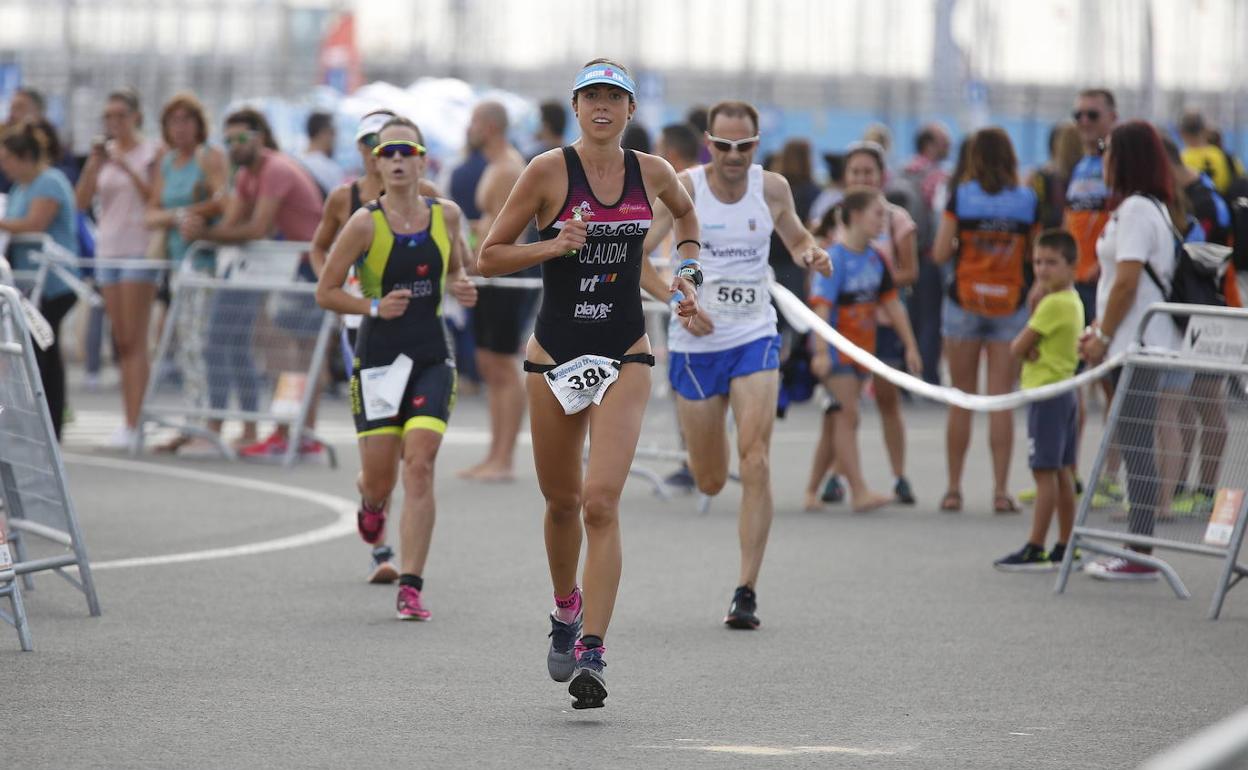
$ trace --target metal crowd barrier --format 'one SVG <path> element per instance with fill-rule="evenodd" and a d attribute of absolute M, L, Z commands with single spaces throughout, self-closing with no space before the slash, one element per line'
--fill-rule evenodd
<path fill-rule="evenodd" d="M 1241 770 L 1248 765 L 1248 707 L 1178 744 L 1156 755 L 1141 765 L 1140 770 Z"/>
<path fill-rule="evenodd" d="M 7 525 L 5 515 L 0 510 L 0 597 L 8 597 L 11 611 L 0 610 L 0 620 L 14 626 L 17 632 L 22 651 L 33 651 L 33 643 L 21 594 L 21 587 L 13 567 L 12 553 L 7 544 Z"/>
<path fill-rule="evenodd" d="M 231 420 L 272 423 L 289 427 L 288 447 L 281 460 L 287 468 L 297 460 L 302 442 L 320 440 L 305 424 L 319 385 L 336 317 L 315 304 L 315 283 L 297 278 L 299 265 L 310 244 L 284 241 L 255 241 L 236 248 L 198 242 L 189 246 L 182 270 L 173 277 L 171 302 L 153 363 L 153 373 L 177 372 L 175 376 L 154 376 L 149 380 L 131 453 L 142 451 L 147 425 L 154 423 L 209 440 L 225 458 L 236 459 L 238 454 L 220 435 L 204 426 L 206 420 Z M 214 274 L 197 271 L 199 256 L 207 251 L 216 255 Z M 322 441 L 332 467 L 337 464 L 334 448 Z"/>
<path fill-rule="evenodd" d="M 1218 558 L 1223 561 L 1208 618 L 1218 619 L 1228 590 L 1248 574 L 1248 566 L 1238 562 L 1248 511 L 1248 403 L 1242 378 L 1248 375 L 1248 310 L 1173 304 L 1155 304 L 1146 313 L 1136 337 L 1136 346 L 1128 353 L 1108 416 L 1105 432 L 1087 482 L 1095 490 L 1102 479 L 1116 481 L 1108 471 L 1110 455 L 1121 457 L 1126 499 L 1102 509 L 1093 508 L 1093 494 L 1081 496 L 1073 536 L 1057 580 L 1056 592 L 1064 592 L 1071 573 L 1076 547 L 1158 569 L 1180 599 L 1191 596 L 1173 567 L 1160 557 L 1113 544 L 1173 550 Z M 1152 319 L 1169 324 L 1174 316 L 1190 317 L 1180 352 L 1144 349 L 1142 333 Z"/>
<path fill-rule="evenodd" d="M 153 262 L 146 260 L 85 260 L 67 250 L 45 233 L 13 235 L 9 243 L 18 246 L 24 245 L 34 248 L 30 255 L 37 266 L 35 270 L 14 270 L 15 285 L 24 290 L 32 303 L 38 305 L 49 277 L 54 275 L 62 280 L 75 293 L 79 300 L 94 306 L 101 306 L 103 301 L 90 285 L 85 282 L 78 273 L 78 268 L 83 264 L 93 264 L 99 266 L 134 266 L 167 269 L 167 263 Z"/>
<path fill-rule="evenodd" d="M 11 572 L 21 577 L 24 590 L 34 590 L 33 573 L 52 570 L 84 593 L 91 616 L 101 612 L 73 502 L 66 481 L 66 476 L 21 306 L 21 295 L 12 287 L 0 286 L 0 493 L 7 518 L 14 559 Z M 76 576 L 68 570 L 76 567 Z"/>

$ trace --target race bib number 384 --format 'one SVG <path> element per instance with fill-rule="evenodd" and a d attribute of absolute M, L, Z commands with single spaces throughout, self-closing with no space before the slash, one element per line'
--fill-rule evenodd
<path fill-rule="evenodd" d="M 592 404 L 600 404 L 608 388 L 620 376 L 617 362 L 607 357 L 592 355 L 583 355 L 554 368 L 545 374 L 547 383 L 565 411 L 569 415 L 578 413 Z"/>
<path fill-rule="evenodd" d="M 713 318 L 731 321 L 750 321 L 760 319 L 764 313 L 770 297 L 764 282 L 756 280 L 744 280 L 723 279 L 709 282 L 699 292 L 699 299 L 705 303 Z"/>

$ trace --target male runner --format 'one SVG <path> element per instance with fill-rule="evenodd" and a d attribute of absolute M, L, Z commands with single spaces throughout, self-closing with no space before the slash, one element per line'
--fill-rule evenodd
<path fill-rule="evenodd" d="M 741 555 L 739 581 L 724 623 L 735 629 L 758 628 L 755 589 L 773 516 L 769 466 L 770 443 L 779 386 L 779 339 L 776 313 L 770 301 L 768 257 L 771 232 L 777 233 L 798 264 L 830 275 L 830 260 L 798 218 L 787 180 L 752 163 L 759 141 L 758 112 L 750 103 L 727 100 L 710 109 L 705 140 L 712 159 L 677 176 L 694 201 L 702 242 L 700 261 L 705 280 L 699 295 L 703 310 L 688 323 L 674 317 L 671 323 L 669 377 L 676 393 L 679 422 L 688 446 L 689 464 L 700 492 L 713 496 L 723 488 L 728 476 L 726 413 L 730 405 L 736 422 L 740 477 L 743 489 L 739 520 Z M 647 240 L 647 250 L 662 240 L 672 223 L 669 213 L 659 212 Z"/>
<path fill-rule="evenodd" d="M 478 303 L 473 314 L 477 365 L 486 387 L 490 417 L 491 441 L 487 456 L 478 464 L 460 472 L 462 478 L 483 481 L 510 481 L 513 477 L 514 450 L 525 409 L 525 393 L 520 375 L 520 350 L 523 327 L 534 304 L 534 290 L 483 286 L 479 288 Z M 488 164 L 476 188 L 476 203 L 482 216 L 471 224 L 477 244 L 483 241 L 525 166 L 524 158 L 507 140 L 508 117 L 505 108 L 499 102 L 487 101 L 477 105 L 472 114 L 468 132 L 470 147 L 483 153 Z"/>

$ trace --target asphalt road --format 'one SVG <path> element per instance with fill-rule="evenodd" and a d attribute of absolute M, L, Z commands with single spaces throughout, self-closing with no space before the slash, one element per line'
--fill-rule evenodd
<path fill-rule="evenodd" d="M 761 630 L 737 633 L 720 625 L 736 579 L 736 487 L 730 486 L 703 516 L 689 496 L 663 502 L 640 479 L 629 483 L 623 499 L 625 573 L 607 647 L 609 699 L 601 711 L 573 712 L 565 688 L 544 673 L 550 592 L 542 546 L 541 505 L 526 447 L 520 450 L 519 480 L 510 485 L 470 485 L 452 474 L 483 453 L 485 413 L 480 398 L 462 399 L 438 465 L 439 518 L 424 591 L 434 622 L 405 624 L 393 619 L 394 588 L 364 584 L 367 550 L 338 519 L 351 507 L 357 463 L 341 403 L 325 405 L 327 433 L 341 441 L 342 468 L 308 465 L 289 470 L 219 462 L 141 459 L 160 468 L 193 469 L 226 478 L 174 478 L 90 445 L 116 423 L 116 395 L 79 393 L 67 442 L 71 482 L 93 563 L 227 548 L 314 533 L 313 542 L 281 550 L 180 563 L 101 567 L 97 577 L 104 615 L 89 619 L 80 596 L 55 576 L 43 576 L 27 599 L 37 651 L 20 654 L 15 635 L 0 626 L 0 767 L 606 767 L 1127 768 L 1248 702 L 1248 596 L 1232 592 L 1220 622 L 1204 619 L 1219 563 L 1204 557 L 1173 558 L 1195 598 L 1180 602 L 1160 583 L 1111 586 L 1076 575 L 1066 596 L 1053 596 L 1053 575 L 999 575 L 990 563 L 1025 540 L 1026 517 L 992 515 L 987 482 L 986 420 L 977 422 L 962 515 L 935 512 L 944 477 L 942 409 L 910 407 L 910 473 L 921 503 L 859 516 L 834 507 L 813 515 L 800 508 L 818 411 L 806 405 L 779 425 L 772 459 L 777 515 L 759 592 Z M 878 484 L 887 482 L 877 420 L 868 412 L 862 432 L 865 461 Z M 673 446 L 671 407 L 655 400 L 642 442 Z M 1026 483 L 1021 415 L 1014 478 Z M 285 485 L 286 491 L 238 488 L 249 479 Z"/>

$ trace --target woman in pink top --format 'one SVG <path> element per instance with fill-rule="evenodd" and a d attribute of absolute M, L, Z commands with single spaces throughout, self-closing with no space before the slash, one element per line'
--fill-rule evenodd
<path fill-rule="evenodd" d="M 916 224 L 904 207 L 886 202 L 887 224 L 881 236 L 870 245 L 881 254 L 891 272 L 894 284 L 900 288 L 912 285 L 918 276 Z M 874 375 L 873 384 L 875 400 L 881 416 L 885 443 L 895 481 L 894 493 L 898 502 L 912 505 L 915 500 L 910 484 L 905 475 L 905 435 L 902 417 L 899 389 L 887 380 Z M 845 183 L 849 186 L 863 186 L 883 190 L 885 177 L 885 158 L 883 148 L 875 142 L 861 141 L 850 145 L 845 155 Z M 897 369 L 905 370 L 904 349 L 888 318 L 882 314 L 878 318 L 876 349 L 873 353 L 882 361 Z M 821 453 L 816 453 L 815 466 L 812 470 L 812 485 L 807 494 L 806 505 L 808 509 L 817 508 L 819 503 L 812 494 L 826 470 Z M 822 502 L 839 502 L 845 494 L 837 476 L 832 476 L 822 496 Z M 831 446 L 831 419 L 825 419 L 821 446 Z M 841 240 L 841 229 L 838 225 L 832 243 Z"/>
<path fill-rule="evenodd" d="M 137 94 L 127 89 L 110 93 L 103 112 L 104 138 L 95 142 L 76 187 L 77 206 L 84 211 L 94 204 L 97 225 L 96 256 L 100 259 L 143 259 L 147 256 L 149 236 L 144 219 L 153 184 L 155 167 L 161 151 L 158 143 L 146 140 L 138 133 L 143 119 Z M 159 270 L 115 267 L 97 267 L 95 276 L 112 329 L 121 378 L 125 425 L 111 438 L 110 445 L 120 447 L 128 446 L 137 422 L 150 370 L 148 335 L 151 311 L 161 275 Z"/>

